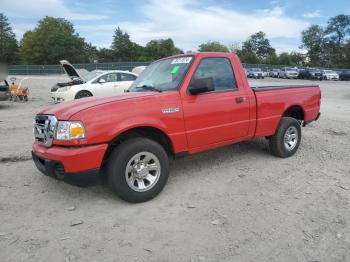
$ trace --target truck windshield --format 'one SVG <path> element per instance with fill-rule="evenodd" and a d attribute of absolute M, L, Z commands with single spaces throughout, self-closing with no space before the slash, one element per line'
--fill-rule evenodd
<path fill-rule="evenodd" d="M 149 91 L 156 91 L 154 90 L 164 91 L 177 90 L 189 67 L 191 63 L 194 58 L 193 56 L 182 56 L 178 57 L 166 59 L 155 62 L 150 65 L 145 69 L 131 86 L 129 89 L 130 92 Z"/>

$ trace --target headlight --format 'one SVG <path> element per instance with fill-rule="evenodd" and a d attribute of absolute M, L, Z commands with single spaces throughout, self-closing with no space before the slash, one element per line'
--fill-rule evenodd
<path fill-rule="evenodd" d="M 69 140 L 80 139 L 85 138 L 85 131 L 82 123 L 77 121 L 59 121 L 57 126 L 56 137 L 57 140 Z"/>
<path fill-rule="evenodd" d="M 72 87 L 70 86 L 63 86 L 65 87 L 61 87 L 56 91 L 60 92 L 64 92 L 67 91 Z"/>

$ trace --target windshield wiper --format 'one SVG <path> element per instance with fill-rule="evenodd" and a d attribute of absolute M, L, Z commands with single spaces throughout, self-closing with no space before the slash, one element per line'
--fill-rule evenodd
<path fill-rule="evenodd" d="M 161 93 L 163 91 L 161 90 L 149 85 L 141 85 L 143 86 L 138 86 L 135 88 L 141 88 L 145 90 L 154 91 Z"/>

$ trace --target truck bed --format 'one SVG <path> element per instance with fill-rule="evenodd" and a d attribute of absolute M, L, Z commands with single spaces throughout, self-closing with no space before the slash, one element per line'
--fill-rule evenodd
<path fill-rule="evenodd" d="M 317 88 L 320 86 L 316 85 L 285 85 L 281 86 L 275 85 L 273 86 L 263 86 L 251 87 L 254 92 L 269 91 L 274 90 L 287 89 L 302 88 L 306 88 L 313 87 Z"/>
<path fill-rule="evenodd" d="M 276 129 L 283 113 L 291 107 L 300 107 L 303 111 L 303 119 L 305 123 L 307 123 L 317 118 L 318 116 L 320 105 L 320 88 L 316 85 L 286 85 L 282 86 L 270 86 L 252 87 L 256 98 L 257 108 L 256 116 L 257 120 L 256 136 L 270 136 Z"/>

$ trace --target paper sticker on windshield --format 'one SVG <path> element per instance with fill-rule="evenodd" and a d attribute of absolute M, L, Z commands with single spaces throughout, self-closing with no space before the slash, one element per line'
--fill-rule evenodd
<path fill-rule="evenodd" d="M 192 57 L 179 57 L 181 58 L 177 58 L 173 60 L 172 60 L 171 64 L 185 64 L 189 63 L 192 59 Z"/>
<path fill-rule="evenodd" d="M 177 65 L 173 67 L 171 71 L 171 74 L 176 74 L 178 71 L 180 67 L 181 66 Z"/>

